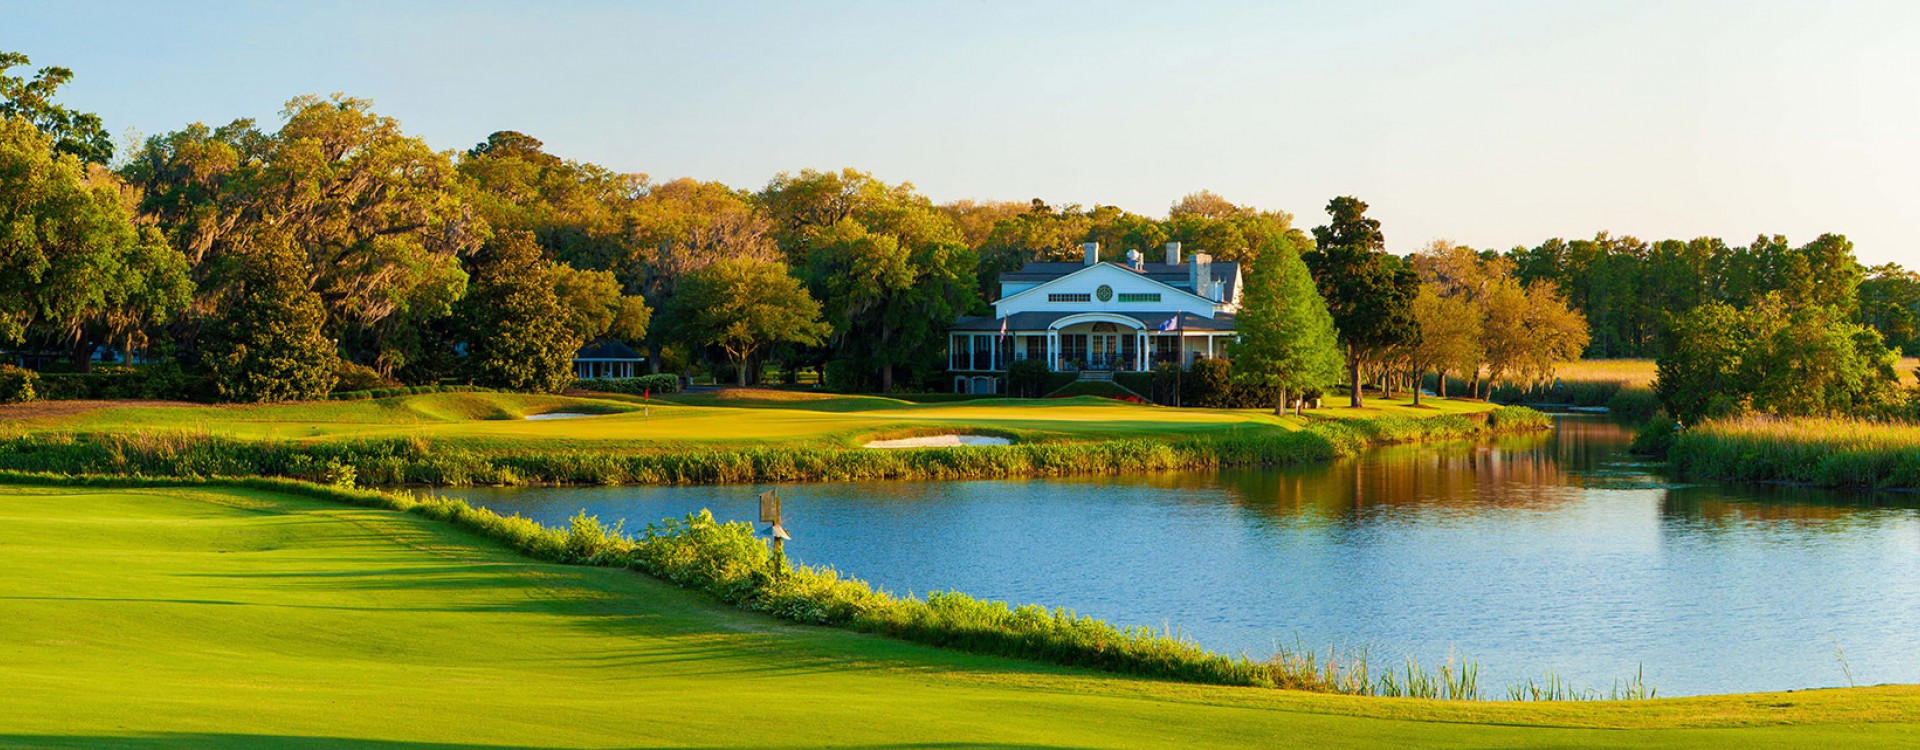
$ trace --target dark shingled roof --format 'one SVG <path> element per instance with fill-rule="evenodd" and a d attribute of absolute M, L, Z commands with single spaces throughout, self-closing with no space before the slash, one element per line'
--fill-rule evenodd
<path fill-rule="evenodd" d="M 601 340 L 592 342 L 577 351 L 574 360 L 641 360 L 645 358 L 626 344 L 613 340 Z"/>
<path fill-rule="evenodd" d="M 1006 328 L 1009 333 L 1047 330 L 1054 321 L 1067 316 L 1084 314 L 1089 311 L 1067 312 L 1022 312 L 1008 316 Z M 1231 332 L 1235 330 L 1235 317 L 1230 314 L 1221 314 L 1211 319 L 1190 313 L 1179 313 L 1181 319 L 1176 330 L 1191 332 Z M 1001 326 L 1000 319 L 990 316 L 961 317 L 949 329 L 958 332 L 998 332 Z M 1157 332 L 1173 315 L 1169 313 L 1108 312 L 1108 314 L 1132 318 L 1139 321 L 1150 332 Z"/>
<path fill-rule="evenodd" d="M 1089 267 L 1083 263 L 1065 262 L 1029 262 L 1014 271 L 1001 273 L 1000 281 L 1044 282 L 1053 280 Z M 1186 288 L 1189 277 L 1189 264 L 1148 263 L 1138 271 L 1152 280 L 1192 292 Z M 1233 300 L 1238 276 L 1238 263 L 1233 261 L 1213 261 L 1211 274 L 1214 279 L 1226 282 L 1223 293 L 1227 300 Z M 1102 261 L 1108 265 L 1131 271 L 1136 270 L 1126 264 Z"/>

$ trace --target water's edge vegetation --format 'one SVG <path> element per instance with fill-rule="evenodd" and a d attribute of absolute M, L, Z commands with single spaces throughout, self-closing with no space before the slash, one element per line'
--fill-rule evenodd
<path fill-rule="evenodd" d="M 1077 442 L 1039 442 L 901 451 L 799 446 L 705 449 L 627 453 L 586 450 L 524 450 L 500 455 L 416 438 L 323 443 L 245 440 L 191 432 L 23 434 L 0 438 L 0 470 L 54 473 L 181 477 L 286 477 L 333 485 L 509 486 L 531 484 L 710 484 L 908 479 L 955 479 L 1209 469 L 1240 466 L 1289 465 L 1348 457 L 1377 445 L 1475 437 L 1495 433 L 1547 429 L 1552 418 L 1525 407 L 1502 407 L 1483 414 L 1413 418 L 1390 417 L 1318 419 L 1300 430 L 1162 439 L 1149 437 Z"/>
<path fill-rule="evenodd" d="M 1663 450 L 1674 473 L 1690 479 L 1793 484 L 1845 489 L 1920 489 L 1920 426 L 1907 423 L 1882 423 L 1851 419 L 1784 419 L 1751 416 L 1707 421 L 1681 430 L 1668 423 L 1648 426 L 1647 451 L 1657 453 Z"/>
<path fill-rule="evenodd" d="M 632 569 L 748 610 L 803 624 L 836 627 L 967 652 L 1175 681 L 1378 696 L 1460 700 L 1482 700 L 1476 664 L 1452 661 L 1430 668 L 1410 660 L 1398 668 L 1374 669 L 1364 651 L 1349 655 L 1280 646 L 1266 659 L 1217 654 L 1174 632 L 1142 627 L 1120 627 L 1064 609 L 981 600 L 956 592 L 930 592 L 925 598 L 896 596 L 830 568 L 790 565 L 745 523 L 719 523 L 706 511 L 649 525 L 635 537 L 583 514 L 573 518 L 568 529 L 554 529 L 520 516 L 503 516 L 456 499 L 399 491 L 334 487 L 287 479 L 242 477 L 208 479 L 57 474 L 0 470 L 0 484 L 72 487 L 218 487 L 267 491 L 331 502 L 403 512 L 455 525 L 539 561 Z M 1574 687 L 1551 676 L 1508 687 L 1504 697 L 1511 700 L 1640 700 L 1657 696 L 1640 676 L 1615 684 L 1610 692 Z"/>

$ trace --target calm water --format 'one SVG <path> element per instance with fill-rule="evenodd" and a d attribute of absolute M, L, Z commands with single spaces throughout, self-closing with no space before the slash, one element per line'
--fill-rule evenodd
<path fill-rule="evenodd" d="M 953 589 L 981 597 L 1068 607 L 1118 624 L 1171 625 L 1215 650 L 1267 655 L 1275 642 L 1368 649 L 1376 660 L 1438 662 L 1453 654 L 1481 663 L 1483 693 L 1550 670 L 1581 685 L 1605 688 L 1641 668 L 1663 696 L 1833 686 L 1855 683 L 1920 682 L 1920 500 L 1911 495 L 1849 495 L 1782 488 L 1673 485 L 1624 453 L 1629 432 L 1605 420 L 1569 416 L 1552 436 L 1382 449 L 1363 458 L 1310 468 L 1020 480 L 783 485 L 792 555 L 808 564 L 829 564 L 898 593 Z M 559 525 L 579 510 L 635 525 L 708 507 L 722 520 L 753 520 L 757 486 L 498 489 L 447 491 L 485 506 Z"/>

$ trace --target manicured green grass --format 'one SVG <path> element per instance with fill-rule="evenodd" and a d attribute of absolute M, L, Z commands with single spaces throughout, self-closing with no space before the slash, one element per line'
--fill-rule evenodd
<path fill-rule="evenodd" d="M 1454 703 L 1186 685 L 1104 676 L 956 653 L 830 629 L 789 625 L 738 611 L 630 572 L 530 562 L 453 527 L 411 516 L 255 490 L 0 488 L 0 538 L 8 573 L 0 578 L 0 746 L 174 749 L 210 747 L 821 747 L 1106 747 L 1305 746 L 1328 747 L 1852 747 L 1909 745 L 1920 732 L 1920 688 L 1896 687 L 1589 704 Z"/>
<path fill-rule="evenodd" d="M 992 430 L 1031 441 L 1215 435 L 1293 430 L 1306 423 L 1297 417 L 1276 418 L 1261 410 L 1176 409 L 1130 404 L 1092 397 L 1038 400 L 996 399 L 922 405 L 892 398 L 762 390 L 734 390 L 654 398 L 649 406 L 637 397 L 602 394 L 555 396 L 500 393 L 440 393 L 346 402 L 321 402 L 254 406 L 114 405 L 68 413 L 0 406 L 0 416 L 15 432 L 93 434 L 188 433 L 251 440 L 330 442 L 400 438 L 427 440 L 490 453 L 512 453 L 534 448 L 571 448 L 626 452 L 696 448 L 773 446 L 856 447 L 877 434 L 944 428 Z M 1402 400 L 1372 400 L 1365 410 L 1327 408 L 1309 413 L 1320 418 L 1414 417 L 1481 412 L 1492 408 L 1476 402 L 1430 399 L 1419 409 Z M 594 413 L 590 418 L 528 421 L 524 416 L 553 412 Z"/>

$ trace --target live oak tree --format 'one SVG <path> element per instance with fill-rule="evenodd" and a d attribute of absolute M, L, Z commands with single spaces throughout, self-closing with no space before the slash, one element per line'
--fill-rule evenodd
<path fill-rule="evenodd" d="M 1303 256 L 1332 314 L 1346 355 L 1352 408 L 1364 407 L 1360 371 L 1396 348 L 1418 341 L 1419 329 L 1412 313 L 1412 301 L 1418 291 L 1419 277 L 1386 251 L 1378 220 L 1364 216 L 1368 205 L 1352 197 L 1337 197 L 1327 205 L 1331 223 L 1313 229 L 1316 248 Z"/>
<path fill-rule="evenodd" d="M 977 262 L 951 218 L 907 184 L 889 185 L 861 171 L 780 174 L 759 197 L 779 229 L 776 234 L 787 257 L 794 258 L 833 331 L 827 342 L 831 358 L 848 362 L 866 386 L 892 391 L 899 370 L 906 369 L 919 379 L 941 368 L 945 360 L 946 324 L 973 306 L 972 273 Z"/>
<path fill-rule="evenodd" d="M 49 147 L 60 153 L 73 156 L 86 163 L 107 164 L 113 157 L 113 146 L 102 121 L 96 114 L 76 111 L 53 102 L 53 95 L 74 76 L 70 69 L 57 66 L 42 67 L 31 79 L 6 74 L 10 68 L 30 65 L 28 55 L 0 50 L 0 118 L 18 119 L 30 124 L 50 139 Z"/>
<path fill-rule="evenodd" d="M 232 274 L 222 285 L 222 298 L 206 329 L 201 356 L 216 394 L 224 400 L 257 402 L 311 399 L 326 395 L 334 385 L 337 356 L 334 340 L 323 332 L 326 315 L 318 295 L 306 286 L 302 255 L 286 233 L 267 231 L 254 235 L 226 263 Z"/>
<path fill-rule="evenodd" d="M 1273 413 L 1283 416 L 1291 395 L 1338 380 L 1342 362 L 1334 321 L 1295 245 L 1282 236 L 1270 239 L 1246 278 L 1242 305 L 1236 319 L 1238 338 L 1229 347 L 1233 380 L 1240 383 L 1278 389 Z"/>
<path fill-rule="evenodd" d="M 726 258 L 686 275 L 669 305 L 667 317 L 677 337 L 698 346 L 718 347 L 735 367 L 737 385 L 745 386 L 748 382 L 747 368 L 755 354 L 772 344 L 787 343 L 812 346 L 820 345 L 832 330 L 821 318 L 820 306 L 781 262 L 744 258 Z"/>
<path fill-rule="evenodd" d="M 572 358 L 587 338 L 582 310 L 570 307 L 555 290 L 566 271 L 545 259 L 531 232 L 509 231 L 498 234 L 477 254 L 471 290 L 461 305 L 459 316 L 462 321 L 468 353 L 464 363 L 469 378 L 478 384 L 508 389 L 559 392 L 573 382 Z"/>
<path fill-rule="evenodd" d="M 398 121 L 376 114 L 367 100 L 338 96 L 327 98 L 305 96 L 292 99 L 283 111 L 285 122 L 271 133 L 244 119 L 216 129 L 198 125 L 148 139 L 121 172 L 142 194 L 141 212 L 167 230 L 170 239 L 192 262 L 197 280 L 209 280 L 221 257 L 240 251 L 249 238 L 264 230 L 283 234 L 305 257 L 298 275 L 322 301 L 328 334 L 341 341 L 355 358 L 390 371 L 403 358 L 392 343 L 409 324 L 446 316 L 467 282 L 459 257 L 477 248 L 487 229 L 466 200 L 451 158 L 401 131 Z M 221 290 L 203 282 L 202 298 L 217 296 Z"/>
<path fill-rule="evenodd" d="M 17 343 L 30 337 L 72 346 L 75 364 L 84 371 L 90 362 L 89 352 L 103 339 L 130 345 L 183 309 L 192 290 L 184 261 L 154 228 L 138 226 L 123 199 L 122 185 L 107 171 L 55 150 L 53 141 L 22 118 L 0 118 L 0 342 Z"/>

